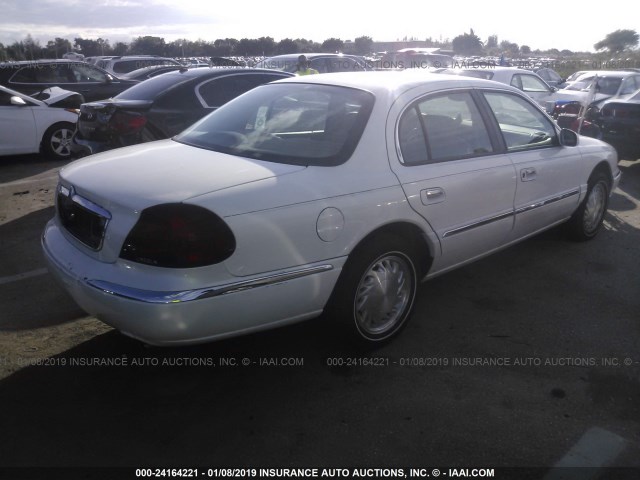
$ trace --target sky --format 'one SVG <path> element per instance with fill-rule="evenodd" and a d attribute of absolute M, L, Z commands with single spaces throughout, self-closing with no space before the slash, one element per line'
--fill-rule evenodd
<path fill-rule="evenodd" d="M 314 2 L 283 0 L 206 1 L 192 0 L 0 0 L 0 43 L 7 44 L 23 40 L 29 34 L 43 45 L 57 37 L 65 38 L 106 39 L 113 45 L 119 41 L 129 43 L 137 37 L 148 35 L 162 37 L 167 43 L 180 38 L 211 41 L 221 38 L 248 38 L 271 37 L 278 41 L 284 38 L 303 38 L 319 42 L 332 38 L 351 40 L 366 35 L 377 41 L 390 41 L 408 38 L 444 40 L 473 31 L 484 43 L 490 35 L 497 35 L 499 43 L 504 40 L 542 50 L 552 49 L 578 51 L 594 51 L 593 45 L 617 29 L 639 30 L 640 2 L 630 2 L 610 14 L 587 6 L 585 2 L 543 1 L 528 3 L 524 10 L 516 10 L 514 1 L 490 0 L 444 0 L 440 1 L 408 0 L 359 2 L 342 0 L 321 0 Z"/>

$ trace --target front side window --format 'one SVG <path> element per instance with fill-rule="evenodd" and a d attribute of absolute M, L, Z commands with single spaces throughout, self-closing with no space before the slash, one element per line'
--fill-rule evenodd
<path fill-rule="evenodd" d="M 640 88 L 640 76 L 633 76 L 624 80 L 621 87 L 620 91 L 620 95 L 625 95 L 633 93 Z"/>
<path fill-rule="evenodd" d="M 550 119 L 528 101 L 516 95 L 494 92 L 484 92 L 485 97 L 498 123 L 507 147 L 508 151 L 518 151 L 553 146 L 557 145 L 556 131 Z"/>
<path fill-rule="evenodd" d="M 540 92 L 547 92 L 549 91 L 546 84 L 536 77 L 532 75 L 522 74 L 516 74 L 512 80 L 511 85 L 516 87 L 525 92 L 539 93 Z"/>
<path fill-rule="evenodd" d="M 398 139 L 404 164 L 414 164 L 430 162 L 439 162 L 489 154 L 494 151 L 488 132 L 470 92 L 457 92 L 434 96 L 416 103 L 410 108 L 406 110 L 400 120 L 398 128 Z"/>
<path fill-rule="evenodd" d="M 256 159 L 289 164 L 327 166 L 342 163 L 350 157 L 358 143 L 373 107 L 374 99 L 372 94 L 356 89 L 332 86 L 288 83 L 278 83 L 258 87 L 218 109 L 178 136 L 173 140 L 206 149 Z"/>

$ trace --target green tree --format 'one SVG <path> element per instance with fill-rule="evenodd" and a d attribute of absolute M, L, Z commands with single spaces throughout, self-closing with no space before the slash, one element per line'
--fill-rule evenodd
<path fill-rule="evenodd" d="M 113 52 L 109 44 L 109 41 L 99 38 L 97 40 L 89 39 L 84 39 L 79 37 L 74 39 L 74 48 L 82 53 L 85 57 L 92 56 L 109 55 Z"/>
<path fill-rule="evenodd" d="M 638 43 L 640 39 L 639 35 L 635 30 L 621 29 L 608 34 L 604 39 L 594 45 L 595 50 L 601 50 L 606 49 L 612 53 L 619 53 L 627 49 L 635 47 Z"/>
<path fill-rule="evenodd" d="M 455 53 L 459 54 L 468 55 L 472 55 L 481 53 L 483 45 L 481 41 L 478 36 L 474 32 L 472 28 L 469 34 L 465 33 L 454 38 L 452 42 L 452 47 Z"/>
<path fill-rule="evenodd" d="M 371 37 L 366 36 L 363 36 L 355 38 L 354 43 L 355 52 L 360 55 L 366 55 L 372 53 L 373 47 L 373 41 Z"/>
<path fill-rule="evenodd" d="M 520 49 L 517 43 L 515 43 L 504 40 L 504 41 L 500 42 L 500 47 L 503 52 L 508 54 L 512 56 L 516 56 L 520 53 Z"/>
<path fill-rule="evenodd" d="M 258 56 L 270 56 L 276 53 L 276 44 L 275 40 L 271 37 L 261 37 L 257 40 L 257 44 L 258 50 L 252 54 Z"/>
<path fill-rule="evenodd" d="M 492 35 L 490 36 L 489 36 L 485 44 L 485 47 L 489 49 L 497 48 L 498 46 L 498 36 L 496 35 Z"/>
<path fill-rule="evenodd" d="M 127 43 L 121 42 L 116 42 L 116 43 L 113 47 L 111 53 L 114 55 L 120 55 L 118 56 L 126 55 L 129 51 L 129 46 Z"/>
<path fill-rule="evenodd" d="M 46 58 L 60 58 L 66 53 L 72 51 L 72 47 L 70 42 L 66 39 L 59 38 L 55 38 L 55 40 L 49 40 L 43 52 Z"/>
<path fill-rule="evenodd" d="M 522 45 L 520 48 L 520 52 L 525 55 L 529 55 L 531 53 L 531 49 L 530 47 L 526 45 Z"/>
<path fill-rule="evenodd" d="M 298 52 L 298 44 L 293 40 L 289 38 L 286 38 L 279 41 L 276 47 L 277 54 L 289 54 Z"/>
<path fill-rule="evenodd" d="M 322 44 L 322 50 L 327 53 L 338 53 L 343 51 L 344 47 L 344 42 L 340 39 L 334 38 L 330 38 L 325 40 Z"/>
<path fill-rule="evenodd" d="M 162 56 L 165 55 L 166 45 L 164 38 L 152 36 L 145 36 L 141 37 L 137 37 L 130 46 L 130 50 L 132 54 L 145 55 L 158 55 Z"/>

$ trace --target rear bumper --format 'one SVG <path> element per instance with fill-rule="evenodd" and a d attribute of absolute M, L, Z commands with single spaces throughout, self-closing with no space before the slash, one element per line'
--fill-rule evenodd
<path fill-rule="evenodd" d="M 71 150 L 74 157 L 78 158 L 113 149 L 119 146 L 109 142 L 101 141 L 92 141 L 81 138 L 77 134 L 72 137 Z"/>
<path fill-rule="evenodd" d="M 43 251 L 49 270 L 84 310 L 127 335 L 149 344 L 164 346 L 195 344 L 277 327 L 315 317 L 321 314 L 330 296 L 346 258 L 340 258 L 265 274 L 245 279 L 231 279 L 215 285 L 177 291 L 154 291 L 122 285 L 128 278 L 116 283 L 93 278 L 96 261 L 82 255 L 64 236 L 53 219 L 47 226 L 42 238 Z"/>

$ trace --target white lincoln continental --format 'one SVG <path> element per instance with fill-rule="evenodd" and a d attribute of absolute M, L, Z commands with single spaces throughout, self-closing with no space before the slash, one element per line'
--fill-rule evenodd
<path fill-rule="evenodd" d="M 322 316 L 357 342 L 371 347 L 398 334 L 411 314 L 418 283 L 482 257 L 561 223 L 576 240 L 591 240 L 601 227 L 610 196 L 620 179 L 615 150 L 606 144 L 559 128 L 529 97 L 509 86 L 480 79 L 415 72 L 353 72 L 292 78 L 261 86 L 233 100 L 172 139 L 121 148 L 75 162 L 61 170 L 56 195 L 56 213 L 43 234 L 43 247 L 50 269 L 84 310 L 132 337 L 156 346 L 200 343 Z"/>

